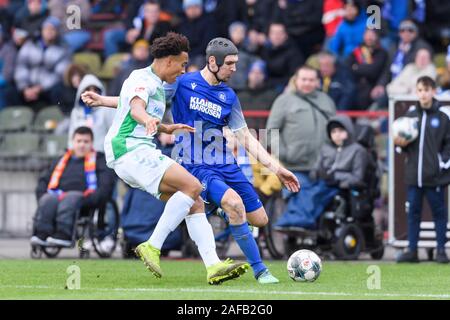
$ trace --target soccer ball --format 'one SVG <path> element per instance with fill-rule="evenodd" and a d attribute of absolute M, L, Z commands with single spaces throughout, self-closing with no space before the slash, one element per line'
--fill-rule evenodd
<path fill-rule="evenodd" d="M 419 132 L 418 127 L 418 120 L 417 118 L 405 117 L 401 117 L 397 119 L 396 119 L 393 123 L 392 129 L 394 138 L 397 137 L 401 137 L 405 139 L 410 142 L 414 140 L 418 137 Z"/>
<path fill-rule="evenodd" d="M 312 282 L 316 280 L 319 276 L 322 270 L 322 265 L 321 260 L 315 252 L 309 250 L 303 249 L 304 250 L 299 250 L 293 253 L 288 260 L 287 264 L 287 268 L 289 277 L 295 281 L 304 282 Z"/>

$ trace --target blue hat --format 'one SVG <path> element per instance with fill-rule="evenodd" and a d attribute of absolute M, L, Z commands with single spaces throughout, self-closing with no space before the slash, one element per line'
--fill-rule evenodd
<path fill-rule="evenodd" d="M 193 6 L 197 5 L 202 7 L 203 5 L 203 0 L 183 0 L 183 8 L 184 10 L 191 6 Z"/>
<path fill-rule="evenodd" d="M 60 19 L 57 18 L 52 16 L 50 16 L 45 19 L 42 25 L 42 27 L 43 27 L 49 24 L 53 26 L 55 29 L 59 29 L 61 25 L 61 23 Z"/>
<path fill-rule="evenodd" d="M 256 60 L 250 65 L 249 69 L 249 73 L 255 69 L 259 69 L 267 78 L 267 66 L 265 61 L 261 60 Z"/>

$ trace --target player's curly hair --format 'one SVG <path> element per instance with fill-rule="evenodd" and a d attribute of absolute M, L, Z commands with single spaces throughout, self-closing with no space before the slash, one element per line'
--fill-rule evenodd
<path fill-rule="evenodd" d="M 157 58 L 162 58 L 173 55 L 175 56 L 180 54 L 183 52 L 190 52 L 189 40 L 183 35 L 173 32 L 168 32 L 165 36 L 155 39 L 151 47 L 151 54 L 154 58 L 159 59 Z"/>

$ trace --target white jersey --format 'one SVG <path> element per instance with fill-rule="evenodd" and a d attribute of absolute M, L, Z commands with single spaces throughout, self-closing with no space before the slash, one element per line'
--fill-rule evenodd
<path fill-rule="evenodd" d="M 113 162 L 125 154 L 133 150 L 141 145 L 148 145 L 155 149 L 154 135 L 150 136 L 146 134 L 145 126 L 138 123 L 131 116 L 131 109 L 130 102 L 134 97 L 138 97 L 146 102 L 146 111 L 149 115 L 162 121 L 166 104 L 163 83 L 159 77 L 154 74 L 151 67 L 146 68 L 133 71 L 123 85 L 121 91 L 119 99 L 119 103 L 113 123 L 106 136 L 104 146 L 107 164 L 111 167 Z"/>

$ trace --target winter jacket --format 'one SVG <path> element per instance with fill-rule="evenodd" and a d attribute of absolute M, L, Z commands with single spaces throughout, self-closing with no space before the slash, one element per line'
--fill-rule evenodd
<path fill-rule="evenodd" d="M 300 93 L 290 92 L 283 93 L 275 101 L 272 107 L 270 115 L 267 122 L 267 129 L 279 129 L 279 139 L 268 139 L 273 152 L 278 150 L 280 159 L 289 170 L 298 171 L 308 171 L 312 169 L 317 160 L 320 148 L 327 139 L 326 132 L 326 126 L 328 121 L 331 116 L 335 115 L 336 111 L 335 104 L 329 96 L 322 92 L 316 91 L 306 95 Z M 318 111 L 308 102 L 303 98 L 305 97 L 315 103 L 322 111 Z"/>
<path fill-rule="evenodd" d="M 431 108 L 427 110 L 420 107 L 419 104 L 410 107 L 405 116 L 418 118 L 419 135 L 415 140 L 402 149 L 406 154 L 407 157 L 405 170 L 406 184 L 420 187 L 424 186 L 428 187 L 445 186 L 450 183 L 450 110 L 449 106 L 441 106 L 437 100 L 434 100 Z"/>
<path fill-rule="evenodd" d="M 86 106 L 85 105 L 80 98 L 82 93 L 90 86 L 94 86 L 100 89 L 103 96 L 106 93 L 103 85 L 98 78 L 92 75 L 86 75 L 82 80 L 78 88 L 75 103 L 70 116 L 69 137 L 68 144 L 70 149 L 72 142 L 72 136 L 77 127 L 83 126 L 87 126 L 91 128 L 94 134 L 94 149 L 97 151 L 103 152 L 104 148 L 103 146 L 105 137 L 113 121 L 115 114 L 115 109 L 100 107 L 91 108 Z"/>
<path fill-rule="evenodd" d="M 113 171 L 106 166 L 106 162 L 104 154 L 100 152 L 97 153 L 96 164 L 97 188 L 95 192 L 84 198 L 83 202 L 83 206 L 96 207 L 104 203 L 111 197 L 113 189 L 115 178 Z M 87 189 L 84 165 L 84 158 L 75 158 L 73 155 L 68 162 L 66 167 L 61 176 L 58 188 L 66 192 L 71 191 L 79 191 L 83 192 Z M 44 172 L 40 178 L 39 178 L 36 190 L 36 194 L 38 201 L 47 191 L 48 185 L 53 172 L 57 165 L 60 159 L 57 159 L 51 166 L 48 171 Z"/>
<path fill-rule="evenodd" d="M 17 53 L 17 50 L 15 46 L 12 41 L 8 41 L 3 43 L 0 42 L 0 60 L 2 63 L 2 67 L 0 71 L 0 78 L 3 78 L 6 82 L 10 82 L 13 78 L 14 74 L 15 61 Z"/>
<path fill-rule="evenodd" d="M 330 184 L 335 184 L 342 188 L 348 188 L 356 186 L 364 186 L 364 179 L 367 167 L 369 162 L 368 158 L 368 154 L 365 148 L 355 141 L 355 133 L 353 124 L 348 116 L 343 115 L 339 115 L 331 118 L 327 125 L 327 133 L 330 138 L 330 142 L 325 143 L 320 150 L 319 158 L 314 169 L 310 172 L 312 177 L 316 176 L 325 180 Z M 344 127 L 348 134 L 348 139 L 345 140 L 343 146 L 339 147 L 334 144 L 331 140 L 331 132 L 330 127 L 333 123 L 337 123 Z"/>
<path fill-rule="evenodd" d="M 324 78 L 321 79 L 321 84 L 322 90 L 330 96 L 335 103 L 338 110 L 345 110 L 352 109 L 355 105 L 354 101 L 355 89 L 355 84 L 352 76 L 350 72 L 346 68 L 342 67 L 338 67 L 336 71 L 329 80 L 330 82 L 328 88 L 324 88 Z"/>
<path fill-rule="evenodd" d="M 61 81 L 62 81 L 64 72 L 71 62 L 71 56 L 67 48 L 57 44 L 53 44 L 45 48 L 40 40 L 33 41 L 28 39 L 19 51 L 16 62 L 16 68 L 14 77 L 18 88 L 21 91 L 29 87 L 36 85 L 40 85 L 44 91 L 48 90 Z"/>
<path fill-rule="evenodd" d="M 360 45 L 363 41 L 363 35 L 366 28 L 366 24 L 367 18 L 363 11 L 354 21 L 349 21 L 345 20 L 341 23 L 337 29 L 335 36 L 331 40 L 329 46 L 329 50 L 337 55 L 345 58 L 352 53 L 354 49 Z"/>
<path fill-rule="evenodd" d="M 401 72 L 392 82 L 387 85 L 387 92 L 389 96 L 396 95 L 403 95 L 414 94 L 416 90 L 416 84 L 418 79 L 423 76 L 428 76 L 432 78 L 432 79 L 436 79 L 437 73 L 435 66 L 431 63 L 423 69 L 419 69 L 414 63 L 410 63 Z"/>
<path fill-rule="evenodd" d="M 261 57 L 267 64 L 268 78 L 268 84 L 282 89 L 288 83 L 289 79 L 304 62 L 305 60 L 302 53 L 297 48 L 294 43 L 289 40 L 279 47 L 273 47 L 269 42 L 261 51 Z"/>

